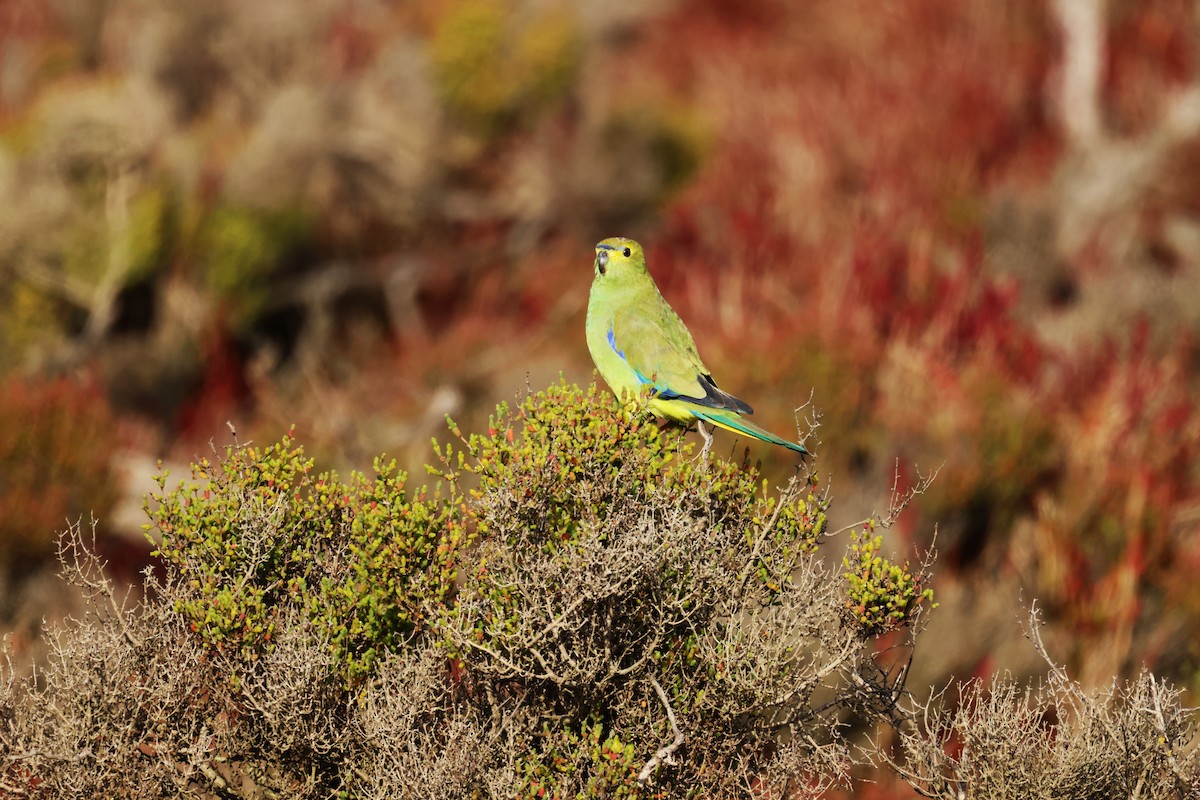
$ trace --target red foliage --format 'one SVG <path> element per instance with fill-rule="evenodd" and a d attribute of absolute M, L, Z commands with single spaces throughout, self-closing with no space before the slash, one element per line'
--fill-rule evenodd
<path fill-rule="evenodd" d="M 103 520 L 117 498 L 117 483 L 111 462 L 118 443 L 114 417 L 102 392 L 94 382 L 66 378 L 35 380 L 11 378 L 0 386 L 0 485 L 0 569 L 25 571 L 34 569 L 54 551 L 57 532 L 81 518 L 86 524 L 90 516 Z"/>
<path fill-rule="evenodd" d="M 178 412 L 176 430 L 186 441 L 207 440 L 216 431 L 224 429 L 226 422 L 234 419 L 239 406 L 249 398 L 249 389 L 242 360 L 236 345 L 223 330 L 215 329 L 205 338 L 203 345 L 203 372 L 199 389 L 191 394 L 189 399 Z"/>

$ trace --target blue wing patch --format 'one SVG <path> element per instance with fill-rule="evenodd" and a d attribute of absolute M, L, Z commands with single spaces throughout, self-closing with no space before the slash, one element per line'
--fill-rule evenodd
<path fill-rule="evenodd" d="M 625 361 L 625 353 L 617 348 L 615 340 L 615 332 L 611 327 L 607 334 L 607 340 L 612 350 Z"/>
<path fill-rule="evenodd" d="M 610 327 L 607 334 L 607 340 L 611 349 L 628 365 L 628 361 L 624 351 L 619 349 L 616 344 L 614 330 Z M 652 382 L 644 376 L 633 367 L 633 370 L 640 383 L 644 384 Z"/>

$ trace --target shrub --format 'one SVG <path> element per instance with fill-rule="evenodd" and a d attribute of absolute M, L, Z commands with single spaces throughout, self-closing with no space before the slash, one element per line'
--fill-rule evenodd
<path fill-rule="evenodd" d="M 821 562 L 829 500 L 804 472 L 774 491 L 746 464 L 696 462 L 684 440 L 605 392 L 560 384 L 495 413 L 487 432 L 435 447 L 437 487 L 411 491 L 390 463 L 377 460 L 372 476 L 317 473 L 290 434 L 272 447 L 230 446 L 216 463 L 200 460 L 192 480 L 167 491 L 165 474 L 149 507 L 162 574 L 148 573 L 142 604 L 122 602 L 76 525 L 59 545 L 65 576 L 85 591 L 89 612 L 48 633 L 52 656 L 42 672 L 25 679 L 10 660 L 0 670 L 0 791 L 6 797 L 163 796 L 404 798 L 521 797 L 815 797 L 846 777 L 856 757 L 846 734 L 847 711 L 896 728 L 900 753 L 875 752 L 929 797 L 1071 797 L 1110 796 L 1185 797 L 1200 785 L 1194 725 L 1175 691 L 1148 675 L 1099 695 L 1087 694 L 1053 663 L 1045 689 L 1023 691 L 1006 679 L 964 686 L 957 709 L 907 699 L 883 660 L 899 629 L 912 645 L 929 598 L 925 574 L 883 559 L 874 530 L 900 512 L 910 495 L 894 496 L 888 515 L 852 538 L 840 573 Z"/>
<path fill-rule="evenodd" d="M 1046 683 L 1025 689 L 1009 676 L 994 676 L 988 684 L 978 680 L 958 685 L 957 702 L 942 708 L 945 694 L 924 702 L 912 702 L 905 710 L 909 724 L 902 729 L 900 741 L 905 763 L 894 765 L 924 797 L 951 800 L 1006 797 L 1033 798 L 1097 798 L 1114 797 L 1175 798 L 1196 797 L 1200 791 L 1200 750 L 1196 748 L 1197 727 L 1192 712 L 1180 705 L 1180 692 L 1143 669 L 1133 681 L 1114 682 L 1107 689 L 1088 693 L 1051 660 L 1038 634 L 1036 612 L 1031 633 L 1036 648 L 1050 666 Z"/>
<path fill-rule="evenodd" d="M 526 727 L 511 734 L 517 754 L 508 768 L 517 775 L 519 796 L 637 796 L 652 776 L 658 796 L 729 792 L 757 780 L 782 792 L 799 792 L 808 774 L 817 786 L 849 761 L 829 711 L 856 695 L 848 676 L 867 671 L 866 630 L 843 619 L 844 584 L 813 555 L 824 535 L 827 504 L 811 480 L 794 479 L 776 495 L 752 468 L 727 461 L 696 462 L 678 436 L 621 407 L 611 395 L 593 387 L 587 395 L 560 385 L 492 418 L 488 435 L 465 440 L 465 456 L 442 450 L 445 478 L 472 471 L 480 481 L 472 507 L 482 542 L 463 565 L 463 585 L 438 624 L 450 653 L 473 678 L 508 688 L 487 699 L 495 715 L 505 717 L 524 711 L 552 724 Z M 831 690 L 835 699 L 823 712 L 814 697 Z"/>
<path fill-rule="evenodd" d="M 876 527 L 875 520 L 870 520 L 863 534 L 852 532 L 851 554 L 843 559 L 848 585 L 847 606 L 856 622 L 869 634 L 880 634 L 906 625 L 923 601 L 932 601 L 933 593 L 931 589 L 921 589 L 922 576 L 913 574 L 907 561 L 903 566 L 893 564 L 879 555 L 883 542 L 883 536 L 870 536 Z"/>
<path fill-rule="evenodd" d="M 318 473 L 290 434 L 269 448 L 231 446 L 217 465 L 204 458 L 193 469 L 192 481 L 166 492 L 166 472 L 157 478 L 161 494 L 148 498 L 149 530 L 159 538 L 155 553 L 169 569 L 174 607 L 209 651 L 230 653 L 236 661 L 251 662 L 272 648 L 280 618 L 300 614 L 315 638 L 330 649 L 329 657 L 342 677 L 352 681 L 366 675 L 381 652 L 395 650 L 419 628 L 425 608 L 443 603 L 454 581 L 453 554 L 467 539 L 457 507 L 421 489 L 409 495 L 394 463 L 376 459 L 372 478 L 356 472 L 343 484 L 334 473 Z"/>
<path fill-rule="evenodd" d="M 120 602 L 76 526 L 62 540 L 65 571 L 92 598 L 92 613 L 51 634 L 53 658 L 41 678 L 22 682 L 11 665 L 0 674 L 0 753 L 0 792 L 10 796 L 157 796 L 562 797 L 812 796 L 842 778 L 853 759 L 839 715 L 847 707 L 878 713 L 895 699 L 868 628 L 846 613 L 847 583 L 819 560 L 829 502 L 810 475 L 773 491 L 749 465 L 697 462 L 683 439 L 601 391 L 560 384 L 496 412 L 487 433 L 436 446 L 435 488 L 415 491 L 382 459 L 371 476 L 318 474 L 290 434 L 272 447 L 231 445 L 217 461 L 200 460 L 191 479 L 168 491 L 165 474 L 148 506 L 162 570 L 136 609 Z M 893 599 L 890 626 L 916 629 L 924 598 Z"/>

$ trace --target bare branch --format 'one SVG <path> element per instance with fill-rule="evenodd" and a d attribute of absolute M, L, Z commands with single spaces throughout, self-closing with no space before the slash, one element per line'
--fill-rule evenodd
<path fill-rule="evenodd" d="M 652 758 L 648 760 L 638 774 L 637 781 L 639 785 L 644 785 L 648 782 L 660 763 L 673 764 L 673 754 L 684 743 L 685 738 L 678 726 L 674 712 L 664 691 L 655 677 L 651 675 L 649 680 L 665 710 L 674 736 L 672 742 L 657 750 Z"/>
<path fill-rule="evenodd" d="M 934 482 L 944 465 L 940 466 L 927 476 L 922 474 L 919 468 L 914 467 L 917 478 L 916 484 L 903 492 L 899 491 L 900 479 L 899 459 L 895 466 L 893 481 L 890 492 L 888 512 L 883 515 L 874 514 L 870 517 L 846 525 L 827 535 L 832 537 L 867 525 L 874 521 L 879 527 L 890 528 L 916 497 L 925 493 Z"/>
<path fill-rule="evenodd" d="M 142 644 L 135 635 L 129 620 L 130 611 L 125 607 L 133 587 L 128 587 L 122 600 L 118 602 L 113 582 L 104 573 L 107 563 L 99 557 L 95 538 L 96 520 L 91 521 L 91 544 L 84 542 L 80 522 L 71 523 L 59 538 L 57 556 L 61 567 L 60 574 L 64 580 L 82 589 L 89 598 L 102 597 L 107 605 L 112 619 L 118 626 L 130 645 L 137 649 Z"/>

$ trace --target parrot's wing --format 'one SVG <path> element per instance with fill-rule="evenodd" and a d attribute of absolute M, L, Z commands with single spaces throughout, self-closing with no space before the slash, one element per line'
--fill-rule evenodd
<path fill-rule="evenodd" d="M 679 399 L 715 409 L 726 409 L 742 414 L 750 414 L 754 412 L 748 404 L 718 388 L 700 359 L 691 335 L 674 311 L 663 301 L 660 313 L 645 313 L 642 309 L 626 307 L 615 312 L 607 334 L 607 344 L 635 373 L 640 384 L 653 386 L 656 397 L 663 399 Z"/>

